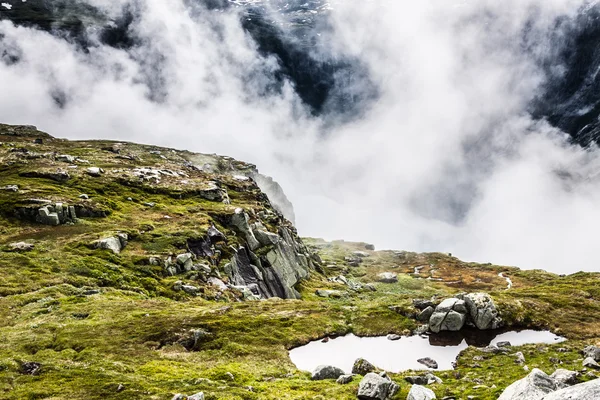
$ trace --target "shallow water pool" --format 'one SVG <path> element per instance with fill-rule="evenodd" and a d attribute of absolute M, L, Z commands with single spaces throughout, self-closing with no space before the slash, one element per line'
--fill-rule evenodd
<path fill-rule="evenodd" d="M 320 341 L 311 342 L 306 345 L 293 349 L 289 353 L 291 360 L 299 370 L 312 371 L 319 365 L 335 365 L 350 374 L 354 361 L 358 358 L 364 358 L 379 368 L 391 372 L 399 372 L 410 369 L 417 370 L 427 370 L 427 367 L 417 362 L 419 358 L 430 357 L 437 361 L 440 370 L 453 369 L 452 365 L 459 353 L 470 345 L 480 347 L 484 347 L 504 341 L 509 341 L 513 346 L 542 343 L 546 344 L 557 343 L 565 339 L 550 332 L 529 330 L 515 331 L 482 331 L 470 329 L 457 332 L 447 332 L 426 336 L 417 336 L 403 337 L 395 342 L 383 337 L 362 338 L 351 334 L 333 339 L 326 342 Z"/>

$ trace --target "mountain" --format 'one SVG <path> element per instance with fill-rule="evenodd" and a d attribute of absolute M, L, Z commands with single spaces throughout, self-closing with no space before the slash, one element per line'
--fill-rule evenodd
<path fill-rule="evenodd" d="M 522 365 L 514 362 L 513 352 L 524 352 L 528 368 L 541 368 L 550 373 L 559 367 L 581 371 L 581 350 L 600 336 L 600 273 L 579 273 L 567 276 L 487 264 L 466 263 L 448 254 L 377 251 L 370 244 L 302 238 L 257 183 L 263 179 L 255 166 L 229 157 L 124 142 L 60 140 L 31 126 L 0 125 L 0 338 L 0 399 L 171 399 L 202 392 L 196 399 L 244 399 L 355 398 L 361 377 L 350 377 L 352 384 L 342 385 L 332 380 L 316 381 L 293 365 L 287 351 L 308 341 L 353 333 L 359 336 L 424 333 L 422 304 L 442 307 L 443 299 L 484 299 L 490 311 L 495 319 L 466 317 L 478 329 L 490 327 L 548 329 L 569 339 L 562 343 L 516 346 L 509 352 L 489 353 L 471 347 L 459 355 L 456 370 L 435 372 L 442 382 L 430 386 L 439 397 L 472 395 L 482 399 L 494 399 L 511 383 L 527 374 Z M 405 398 L 412 386 L 402 381 L 417 372 L 406 371 L 389 376 L 401 385 L 394 399 Z M 476 343 L 483 331 L 470 329 Z M 441 336 L 442 344 L 454 341 L 452 336 Z M 576 381 L 597 377 L 592 371 Z M 433 327 L 436 312 L 427 323 Z"/>

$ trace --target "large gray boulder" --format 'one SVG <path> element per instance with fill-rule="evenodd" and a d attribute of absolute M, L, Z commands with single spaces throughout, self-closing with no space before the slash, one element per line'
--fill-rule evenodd
<path fill-rule="evenodd" d="M 543 397 L 542 400 L 596 400 L 600 399 L 600 379 L 597 379 L 579 384 L 556 391 Z"/>
<path fill-rule="evenodd" d="M 375 373 L 368 373 L 361 381 L 359 385 L 358 396 L 358 400 L 387 400 L 392 398 L 399 390 L 399 386 L 388 377 L 379 375 Z"/>
<path fill-rule="evenodd" d="M 311 378 L 313 380 L 321 380 L 330 379 L 337 380 L 341 376 L 346 374 L 342 369 L 334 366 L 322 365 L 316 368 L 313 372 Z"/>
<path fill-rule="evenodd" d="M 525 399 L 530 400 L 542 400 L 546 394 L 553 392 L 557 389 L 557 382 L 541 370 L 534 368 L 529 375 L 522 379 L 515 382 L 506 388 L 497 400 L 521 400 Z"/>
<path fill-rule="evenodd" d="M 407 400 L 432 400 L 436 399 L 436 395 L 432 390 L 419 385 L 413 385 L 410 390 L 408 395 Z"/>
<path fill-rule="evenodd" d="M 483 330 L 500 328 L 502 325 L 502 320 L 494 303 L 492 298 L 487 293 L 471 293 L 463 296 L 471 321 L 478 329 Z"/>
<path fill-rule="evenodd" d="M 435 309 L 429 320 L 430 330 L 435 333 L 439 333 L 441 331 L 459 331 L 465 325 L 467 310 L 464 301 L 457 298 L 449 298 L 440 303 Z"/>

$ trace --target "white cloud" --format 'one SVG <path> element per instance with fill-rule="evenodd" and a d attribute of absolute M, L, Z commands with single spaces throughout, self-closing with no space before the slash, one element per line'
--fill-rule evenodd
<path fill-rule="evenodd" d="M 600 189 L 594 180 L 585 180 L 597 171 L 597 154 L 568 146 L 560 133 L 542 123 L 533 123 L 524 111 L 545 78 L 535 62 L 555 45 L 547 40 L 556 16 L 574 14 L 582 1 L 569 0 L 467 1 L 453 3 L 437 0 L 415 2 L 351 1 L 334 4 L 330 22 L 333 29 L 322 36 L 328 55 L 355 57 L 365 65 L 380 94 L 363 117 L 345 125 L 326 124 L 322 117 L 309 117 L 289 84 L 281 95 L 259 96 L 255 89 L 269 81 L 277 61 L 259 55 L 252 40 L 242 31 L 236 12 L 193 12 L 180 1 L 147 0 L 136 2 L 142 15 L 133 26 L 143 45 L 130 52 L 97 46 L 87 54 L 47 34 L 0 22 L 0 33 L 23 50 L 24 61 L 10 66 L 0 63 L 0 120 L 11 123 L 33 123 L 58 136 L 131 140 L 229 155 L 254 163 L 280 181 L 296 208 L 297 222 L 301 234 L 371 241 L 380 247 L 451 252 L 466 259 L 566 271 L 593 269 L 600 258 L 593 245 L 594 221 L 600 220 Z M 117 14 L 125 1 L 89 1 Z M 60 93 L 67 101 L 65 109 L 57 108 L 47 93 Z M 558 171 L 568 171 L 578 178 L 566 179 Z"/>

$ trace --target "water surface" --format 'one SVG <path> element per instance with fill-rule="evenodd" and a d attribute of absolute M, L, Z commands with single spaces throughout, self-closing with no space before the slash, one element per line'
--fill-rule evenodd
<path fill-rule="evenodd" d="M 482 331 L 470 329 L 459 332 L 444 332 L 436 335 L 403 337 L 396 341 L 391 341 L 384 337 L 361 338 L 351 334 L 333 339 L 327 342 L 315 341 L 303 346 L 293 349 L 289 353 L 292 361 L 299 370 L 312 371 L 319 365 L 335 365 L 350 374 L 354 361 L 358 358 L 364 358 L 379 368 L 392 372 L 399 372 L 410 369 L 417 370 L 427 370 L 427 367 L 417 362 L 419 358 L 430 357 L 437 361 L 440 370 L 453 369 L 452 365 L 459 353 L 470 345 L 478 347 L 483 347 L 503 341 L 509 341 L 513 346 L 542 343 L 549 344 L 566 340 L 550 332 L 529 330 L 503 332 L 499 331 Z"/>

